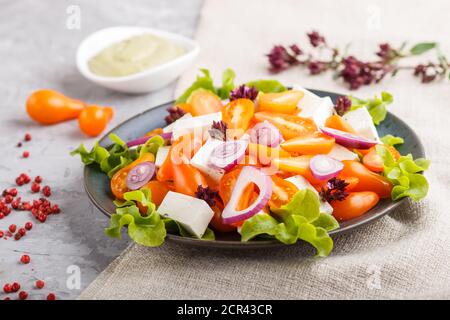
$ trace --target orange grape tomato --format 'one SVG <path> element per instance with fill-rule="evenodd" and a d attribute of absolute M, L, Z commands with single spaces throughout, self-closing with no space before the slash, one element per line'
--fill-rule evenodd
<path fill-rule="evenodd" d="M 326 154 L 330 152 L 335 144 L 335 139 L 331 137 L 319 132 L 310 133 L 294 138 L 285 141 L 281 143 L 281 147 L 285 150 L 289 152 L 296 152 L 302 154 Z"/>
<path fill-rule="evenodd" d="M 371 191 L 376 193 L 381 198 L 386 198 L 390 197 L 392 189 L 392 184 L 384 177 L 367 169 L 364 165 L 359 162 L 355 161 L 347 160 L 343 160 L 344 168 L 341 173 L 344 176 L 357 177 L 359 180 L 358 184 L 354 187 L 353 191 Z"/>
<path fill-rule="evenodd" d="M 289 114 L 295 111 L 300 100 L 303 98 L 304 94 L 302 91 L 294 90 L 289 90 L 284 92 L 276 93 L 269 93 L 261 94 L 258 99 L 258 109 L 261 111 L 267 111 L 279 113 L 287 113 Z"/>
<path fill-rule="evenodd" d="M 165 183 L 159 181 L 153 180 L 151 181 L 150 181 L 145 185 L 141 188 L 146 188 L 150 190 L 151 192 L 151 201 L 158 206 L 161 204 L 164 198 L 169 191 L 171 191 L 170 187 Z"/>
<path fill-rule="evenodd" d="M 379 155 L 378 154 L 375 147 L 369 148 L 369 152 L 365 154 L 362 161 L 365 166 L 370 170 L 374 172 L 378 172 L 379 173 L 384 171 L 384 166 L 383 161 Z M 385 145 L 385 146 L 391 154 L 392 155 L 394 159 L 398 160 L 400 156 L 400 154 L 395 148 L 391 146 Z"/>
<path fill-rule="evenodd" d="M 222 111 L 223 105 L 219 97 L 213 93 L 209 91 L 205 90 L 199 90 L 192 93 L 190 97 L 188 102 L 190 106 L 190 113 L 194 116 L 198 116 Z M 189 108 L 186 105 L 185 108 Z"/>
<path fill-rule="evenodd" d="M 338 115 L 333 115 L 328 118 L 327 119 L 325 123 L 325 127 L 327 127 L 345 132 L 347 132 L 352 134 L 356 134 L 356 132 L 352 127 L 345 119 Z"/>
<path fill-rule="evenodd" d="M 313 157 L 310 155 L 304 155 L 302 156 L 293 157 L 287 158 L 279 158 L 274 160 L 274 163 L 277 168 L 282 171 L 302 175 L 306 179 L 313 185 L 322 185 L 324 182 L 315 178 L 312 174 L 309 166 L 310 160 Z"/>
<path fill-rule="evenodd" d="M 113 109 L 110 107 L 102 107 L 94 105 L 90 105 L 82 110 L 78 118 L 79 126 L 82 132 L 89 136 L 94 137 L 99 135 L 106 127 L 108 123 L 112 118 L 114 113 Z"/>
<path fill-rule="evenodd" d="M 272 195 L 269 201 L 269 206 L 272 208 L 279 208 L 283 205 L 289 203 L 293 196 L 298 192 L 298 188 L 292 183 L 276 175 L 271 175 L 272 183 Z"/>
<path fill-rule="evenodd" d="M 60 93 L 53 90 L 44 89 L 33 92 L 27 99 L 26 104 L 26 109 L 29 116 L 35 121 L 44 125 L 49 125 L 77 118 L 86 106 L 82 101 L 77 100 L 67 97 Z"/>
<path fill-rule="evenodd" d="M 158 135 L 163 133 L 163 128 L 156 128 L 152 130 L 145 134 L 145 136 L 151 136 Z"/>
<path fill-rule="evenodd" d="M 222 220 L 222 216 L 223 206 L 220 202 L 216 201 L 216 206 L 215 204 L 212 208 L 214 215 L 210 223 L 213 229 L 217 231 L 225 233 L 232 232 L 236 230 L 236 226 L 235 226 L 228 224 L 224 224 Z"/>
<path fill-rule="evenodd" d="M 174 183 L 175 191 L 181 193 L 191 196 L 195 196 L 199 185 L 206 187 L 207 185 L 206 179 L 204 177 L 201 172 L 191 165 L 182 163 L 183 164 L 173 165 L 173 179 Z"/>
<path fill-rule="evenodd" d="M 249 143 L 246 153 L 252 158 L 257 160 L 258 163 L 264 166 L 270 165 L 274 159 L 279 158 L 286 158 L 292 156 L 288 152 L 282 149 L 278 148 L 273 148 L 266 146 L 258 144 L 253 143 Z"/>
<path fill-rule="evenodd" d="M 344 176 L 341 174 L 340 174 L 336 177 L 338 178 L 345 181 L 348 184 L 345 189 L 347 191 L 351 191 L 356 187 L 359 182 L 359 179 L 356 177 Z"/>
<path fill-rule="evenodd" d="M 116 172 L 111 179 L 110 183 L 110 187 L 112 192 L 115 197 L 119 199 L 123 199 L 123 194 L 128 191 L 126 183 L 126 178 L 130 170 L 137 165 L 143 162 L 154 162 L 155 158 L 152 153 L 145 153 L 145 154 L 131 163 L 125 167 Z"/>
<path fill-rule="evenodd" d="M 225 105 L 222 111 L 222 119 L 227 125 L 228 130 L 227 133 L 228 137 L 232 139 L 237 139 L 241 137 L 249 127 L 253 117 L 255 109 L 254 103 L 248 99 L 237 99 L 232 101 Z"/>
<path fill-rule="evenodd" d="M 375 192 L 367 191 L 361 192 L 352 192 L 342 201 L 332 201 L 331 206 L 333 207 L 333 211 L 332 215 L 339 221 L 345 221 L 362 215 L 374 207 L 378 202 L 380 198 Z"/>
<path fill-rule="evenodd" d="M 192 111 L 192 105 L 188 103 L 178 103 L 180 104 L 176 104 L 175 107 L 177 107 L 181 109 L 187 113 L 191 113 Z"/>
<path fill-rule="evenodd" d="M 317 132 L 317 127 L 312 119 L 300 117 L 298 116 L 279 113 L 273 113 L 264 111 L 255 113 L 254 117 L 258 122 L 267 121 L 276 126 L 286 140 L 291 139 L 308 133 Z"/>

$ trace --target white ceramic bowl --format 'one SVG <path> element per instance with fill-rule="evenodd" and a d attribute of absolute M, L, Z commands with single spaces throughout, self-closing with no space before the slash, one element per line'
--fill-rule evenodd
<path fill-rule="evenodd" d="M 145 93 L 157 90 L 165 86 L 173 81 L 183 73 L 195 59 L 199 52 L 199 46 L 192 40 L 182 36 L 168 32 L 144 27 L 119 26 L 103 29 L 95 32 L 82 41 L 77 50 L 76 58 L 77 68 L 84 77 L 97 84 L 110 89 L 122 92 L 131 93 Z M 185 48 L 186 53 L 175 59 L 147 70 L 127 76 L 119 77 L 109 77 L 99 76 L 91 72 L 88 65 L 88 61 L 103 49 L 109 45 L 140 34 L 152 34 L 168 40 Z"/>

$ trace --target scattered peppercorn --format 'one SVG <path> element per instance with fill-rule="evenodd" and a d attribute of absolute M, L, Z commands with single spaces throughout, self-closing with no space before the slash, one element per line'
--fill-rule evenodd
<path fill-rule="evenodd" d="M 46 299 L 49 300 L 56 300 L 56 295 L 54 293 L 50 293 L 48 294 Z"/>
<path fill-rule="evenodd" d="M 14 233 L 15 232 L 17 227 L 16 226 L 15 224 L 11 224 L 8 228 L 10 232 Z"/>
<path fill-rule="evenodd" d="M 19 228 L 18 232 L 22 237 L 25 236 L 26 232 L 26 229 L 24 228 Z"/>
<path fill-rule="evenodd" d="M 35 284 L 35 285 L 37 289 L 41 289 L 44 288 L 45 284 L 46 283 L 42 280 L 37 280 Z"/>
<path fill-rule="evenodd" d="M 8 283 L 4 285 L 3 288 L 4 293 L 11 293 L 13 290 L 12 285 Z"/>
<path fill-rule="evenodd" d="M 11 292 L 17 292 L 19 291 L 21 287 L 19 283 L 18 282 L 14 282 L 11 287 Z"/>
<path fill-rule="evenodd" d="M 23 158 L 28 158 L 30 154 L 29 151 L 24 151 L 22 154 Z"/>
<path fill-rule="evenodd" d="M 34 182 L 40 184 L 43 180 L 41 176 L 36 176 L 34 180 Z"/>
<path fill-rule="evenodd" d="M 31 141 L 32 137 L 31 134 L 27 133 L 26 133 L 24 137 L 24 140 L 27 141 Z"/>
<path fill-rule="evenodd" d="M 27 222 L 25 225 L 25 229 L 27 230 L 31 230 L 33 226 L 32 222 Z"/>
<path fill-rule="evenodd" d="M 28 293 L 25 291 L 21 291 L 19 294 L 20 301 L 21 300 L 26 300 L 28 297 Z"/>
<path fill-rule="evenodd" d="M 51 196 L 51 188 L 47 185 L 43 187 L 42 192 L 44 196 L 49 197 Z"/>
<path fill-rule="evenodd" d="M 20 259 L 20 261 L 24 264 L 26 264 L 30 263 L 31 259 L 29 255 L 22 255 Z"/>
<path fill-rule="evenodd" d="M 40 191 L 40 185 L 37 183 L 33 182 L 31 185 L 31 191 L 34 193 L 36 193 Z"/>

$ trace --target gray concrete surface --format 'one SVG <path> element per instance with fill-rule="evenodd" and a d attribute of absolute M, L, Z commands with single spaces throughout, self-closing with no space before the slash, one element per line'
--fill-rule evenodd
<path fill-rule="evenodd" d="M 78 73 L 75 66 L 75 50 L 81 40 L 90 33 L 104 27 L 119 25 L 131 25 L 148 26 L 192 36 L 202 0 L 154 0 L 100 1 L 76 0 L 64 1 L 0 0 L 0 145 L 2 149 L 0 161 L 0 191 L 13 186 L 15 177 L 23 171 L 33 176 L 40 174 L 53 189 L 51 200 L 60 205 L 62 212 L 59 216 L 51 216 L 45 224 L 35 221 L 29 212 L 15 212 L 0 221 L 0 230 L 6 230 L 11 223 L 21 226 L 27 221 L 33 221 L 35 227 L 20 241 L 0 239 L 0 285 L 17 280 L 30 294 L 30 299 L 43 299 L 48 292 L 54 292 L 61 299 L 73 299 L 129 244 L 128 240 L 119 241 L 106 238 L 103 234 L 103 229 L 109 222 L 90 202 L 83 189 L 82 168 L 79 158 L 71 158 L 68 153 L 82 141 L 92 146 L 94 139 L 88 139 L 79 132 L 76 121 L 45 127 L 37 125 L 28 118 L 25 112 L 25 99 L 33 91 L 40 88 L 50 88 L 58 90 L 69 96 L 97 104 L 115 106 L 116 114 L 109 128 L 133 115 L 170 99 L 173 93 L 173 84 L 153 94 L 135 96 L 116 93 L 91 84 Z M 66 27 L 73 6 L 81 11 L 81 29 Z M 33 140 L 19 149 L 15 146 L 23 137 L 26 132 L 32 133 Z M 19 189 L 20 195 L 27 200 L 35 198 L 28 185 Z M 28 265 L 23 265 L 18 262 L 22 253 L 28 253 L 33 261 Z M 46 287 L 42 290 L 33 290 L 33 284 L 36 279 L 46 280 Z M 28 159 L 21 159 L 21 153 L 27 149 L 31 154 Z M 80 270 L 80 287 L 76 288 L 76 277 Z M 0 299 L 6 296 L 1 293 Z"/>

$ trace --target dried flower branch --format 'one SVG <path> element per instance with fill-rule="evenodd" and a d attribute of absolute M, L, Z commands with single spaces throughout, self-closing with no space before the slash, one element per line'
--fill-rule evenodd
<path fill-rule="evenodd" d="M 326 188 L 322 187 L 321 191 L 319 193 L 321 199 L 325 201 L 331 202 L 332 201 L 343 201 L 348 195 L 348 191 L 347 193 L 346 188 L 349 184 L 345 182 L 345 180 L 340 179 L 335 177 L 335 178 L 330 179 L 327 183 L 327 184 Z"/>
<path fill-rule="evenodd" d="M 413 75 L 420 78 L 422 83 L 426 83 L 443 78 L 448 74 L 450 76 L 450 65 L 446 57 L 441 54 L 437 43 L 431 42 L 419 43 L 409 49 L 409 51 L 405 50 L 407 44 L 402 44 L 399 48 L 395 48 L 387 43 L 380 44 L 377 52 L 375 52 L 377 59 L 373 61 L 364 61 L 351 55 L 341 54 L 338 48 L 329 46 L 324 36 L 315 31 L 307 33 L 310 44 L 315 50 L 311 52 L 305 53 L 298 45 L 293 44 L 286 48 L 280 45 L 274 46 L 267 56 L 269 61 L 269 70 L 276 73 L 298 65 L 306 67 L 311 75 L 317 75 L 327 71 L 334 71 L 335 79 L 341 79 L 348 85 L 350 89 L 355 90 L 362 86 L 380 82 L 388 75 L 394 77 L 400 70 L 408 70 L 413 71 Z M 410 66 L 399 65 L 399 61 L 404 58 L 420 55 L 434 49 L 437 53 L 437 61 Z M 321 59 L 317 58 L 319 52 L 323 52 L 325 50 L 329 50 L 330 54 L 328 59 Z"/>

